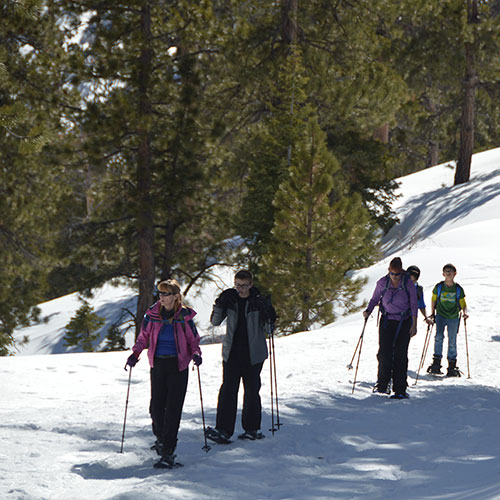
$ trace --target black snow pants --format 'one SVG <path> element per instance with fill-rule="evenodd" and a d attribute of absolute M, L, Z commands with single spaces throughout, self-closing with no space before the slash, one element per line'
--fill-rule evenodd
<path fill-rule="evenodd" d="M 153 432 L 157 438 L 163 445 L 164 454 L 172 454 L 176 447 L 177 438 L 188 381 L 188 370 L 179 371 L 177 357 L 161 358 L 163 357 L 155 357 L 154 361 L 154 365 L 151 369 L 151 401 L 150 410 L 152 421 Z"/>
<path fill-rule="evenodd" d="M 216 428 L 225 431 L 230 437 L 234 432 L 237 411 L 238 393 L 241 379 L 243 382 L 244 394 L 242 416 L 242 426 L 245 431 L 256 431 L 260 429 L 261 425 L 261 401 L 259 392 L 261 387 L 261 383 L 260 374 L 263 366 L 263 362 L 253 365 L 243 362 L 236 356 L 230 356 L 228 361 L 223 363 L 223 381 L 219 392 L 218 401 L 216 423 Z"/>
<path fill-rule="evenodd" d="M 382 316 L 379 327 L 379 350 L 377 355 L 378 363 L 378 376 L 377 385 L 384 387 L 388 385 L 392 377 L 393 383 L 393 389 L 396 394 L 405 394 L 407 386 L 408 350 L 410 339 L 410 330 L 412 322 L 412 318 L 410 317 L 402 321 L 396 320 L 388 320 Z"/>

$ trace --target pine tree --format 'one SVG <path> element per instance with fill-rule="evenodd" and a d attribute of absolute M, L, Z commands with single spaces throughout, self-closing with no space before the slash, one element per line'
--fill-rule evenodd
<path fill-rule="evenodd" d="M 185 0 L 170 3 L 134 1 L 125 5 L 110 1 L 85 3 L 63 0 L 67 10 L 73 13 L 72 27 L 76 30 L 85 12 L 88 18 L 80 45 L 73 48 L 76 74 L 88 90 L 85 110 L 77 121 L 82 132 L 83 161 L 89 168 L 87 188 L 87 212 L 69 234 L 67 247 L 76 248 L 70 258 L 83 262 L 88 269 L 94 267 L 96 280 L 124 276 L 135 281 L 139 293 L 136 320 L 137 334 L 144 312 L 153 300 L 154 280 L 175 276 L 191 284 L 213 265 L 223 251 L 221 228 L 213 209 L 212 182 L 209 176 L 211 168 L 219 161 L 214 144 L 219 132 L 211 109 L 207 105 L 214 96 L 213 87 L 216 83 L 207 78 L 215 64 L 211 44 L 222 36 L 214 29 L 215 19 L 210 1 L 199 2 L 196 6 Z M 91 245 L 86 244 L 89 234 L 94 238 Z"/>
<path fill-rule="evenodd" d="M 294 42 L 300 50 L 308 80 L 302 91 L 317 111 L 320 125 L 328 134 L 328 146 L 341 163 L 344 179 L 353 191 L 358 192 L 371 215 L 385 230 L 395 221 L 391 208 L 395 183 L 390 181 L 394 176 L 385 147 L 372 138 L 374 129 L 387 122 L 394 123 L 397 110 L 407 98 L 405 82 L 392 67 L 386 52 L 389 45 L 389 36 L 384 35 L 380 19 L 389 18 L 388 24 L 397 16 L 396 9 L 387 1 L 347 3 L 332 5 L 314 1 L 300 4 L 284 1 L 260 6 L 244 4 L 250 10 L 235 21 L 236 37 L 228 52 L 236 61 L 231 67 L 238 83 L 237 88 L 241 106 L 235 106 L 246 119 L 241 136 L 234 134 L 235 159 L 233 172 L 242 180 L 243 192 L 237 231 L 249 241 L 250 251 L 242 257 L 258 270 L 258 262 L 274 222 L 272 200 L 279 184 L 286 175 L 290 147 L 294 142 L 292 126 L 296 123 L 289 111 L 294 100 L 293 79 L 300 76 L 290 71 L 286 83 L 281 72 Z M 249 54 L 248 46 L 256 48 Z"/>
<path fill-rule="evenodd" d="M 327 150 L 325 134 L 312 116 L 308 122 L 299 141 L 295 145 L 293 159 L 289 169 L 289 178 L 281 183 L 275 198 L 274 205 L 276 213 L 272 236 L 261 270 L 261 280 L 273 294 L 273 301 L 279 312 L 278 329 L 284 332 L 304 331 L 315 325 L 324 325 L 335 320 L 334 305 L 343 306 L 348 311 L 354 310 L 354 301 L 363 281 L 350 278 L 347 272 L 357 267 L 361 257 L 368 263 L 374 251 L 371 241 L 369 215 L 363 207 L 359 194 L 350 195 L 339 177 L 340 167 L 334 156 Z"/>
<path fill-rule="evenodd" d="M 480 22 L 468 22 L 467 3 L 460 0 L 450 0 L 436 3 L 421 1 L 401 4 L 401 14 L 392 27 L 393 35 L 390 48 L 395 68 L 403 77 L 408 85 L 410 98 L 397 115 L 398 123 L 391 133 L 390 148 L 399 176 L 447 160 L 458 159 L 460 147 L 460 129 L 469 131 L 464 137 L 469 137 L 469 154 L 472 150 L 477 151 L 496 145 L 494 137 L 498 135 L 497 105 L 498 87 L 497 83 L 499 27 L 493 5 L 488 2 L 478 2 Z M 464 106 L 466 96 L 475 100 L 475 106 L 482 111 L 475 114 L 474 127 L 471 123 L 473 106 Z M 467 117 L 467 127 L 461 125 L 461 116 Z M 476 136 L 472 148 L 471 132 Z M 475 60 L 475 69 L 470 65 Z M 467 110 L 464 116 L 462 110 Z"/>
<path fill-rule="evenodd" d="M 67 212 L 59 209 L 68 202 L 67 178 L 64 166 L 67 156 L 65 150 L 66 138 L 72 134 L 66 132 L 67 111 L 76 104 L 77 93 L 67 88 L 68 74 L 65 70 L 64 35 L 56 21 L 50 8 L 42 8 L 42 2 L 6 2 L 0 8 L 0 109 L 0 194 L 0 256 L 2 263 L 0 270 L 1 289 L 0 294 L 0 354 L 10 354 L 14 345 L 12 335 L 14 329 L 36 320 L 37 314 L 33 306 L 44 299 L 46 276 L 54 264 L 52 260 L 54 235 L 59 231 L 67 217 Z"/>
<path fill-rule="evenodd" d="M 124 334 L 120 329 L 118 324 L 112 324 L 108 329 L 106 336 L 106 343 L 102 351 L 119 351 L 126 350 L 126 344 Z"/>
<path fill-rule="evenodd" d="M 240 156 L 247 164 L 248 174 L 246 181 L 246 195 L 242 201 L 238 227 L 240 233 L 248 242 L 250 262 L 256 267 L 270 240 L 276 209 L 273 205 L 273 200 L 280 184 L 288 175 L 288 168 L 293 148 L 307 119 L 308 111 L 304 87 L 307 80 L 301 62 L 301 55 L 298 48 L 292 46 L 290 54 L 284 59 L 282 67 L 278 71 L 267 98 L 267 107 L 266 115 L 254 132 Z"/>
<path fill-rule="evenodd" d="M 91 352 L 95 351 L 93 344 L 99 337 L 99 329 L 103 326 L 105 322 L 104 318 L 100 317 L 93 312 L 93 308 L 87 301 L 83 301 L 82 306 L 76 311 L 74 315 L 65 327 L 66 332 L 64 336 L 65 345 L 69 347 L 77 346 L 81 348 L 86 352 Z"/>
<path fill-rule="evenodd" d="M 477 121 L 478 94 L 481 87 L 495 86 L 497 98 L 500 94 L 498 83 L 498 71 L 500 67 L 498 60 L 498 52 L 500 48 L 500 33 L 499 16 L 494 4 L 490 4 L 488 1 L 472 0 L 467 0 L 466 7 L 466 23 L 463 27 L 464 36 L 463 47 L 465 53 L 462 86 L 462 99 L 460 125 L 460 139 L 454 183 L 455 185 L 468 182 L 470 178 L 472 154 L 477 146 L 475 135 L 478 125 Z"/>

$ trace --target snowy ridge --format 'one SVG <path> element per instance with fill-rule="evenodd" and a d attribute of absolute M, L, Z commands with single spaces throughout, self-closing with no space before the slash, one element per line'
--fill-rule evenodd
<path fill-rule="evenodd" d="M 262 394 L 264 440 L 213 447 L 208 453 L 202 452 L 203 440 L 197 373 L 192 371 L 179 435 L 178 458 L 186 467 L 165 473 L 155 470 L 149 414 L 149 371 L 145 354 L 133 370 L 124 451 L 119 454 L 128 375 L 123 369 L 127 352 L 53 355 L 34 354 L 0 359 L 0 382 L 3 394 L 0 410 L 0 499 L 86 499 L 155 500 L 159 498 L 184 499 L 271 499 L 500 500 L 500 363 L 500 317 L 500 228 L 500 149 L 474 155 L 471 183 L 452 188 L 453 171 L 445 164 L 403 178 L 397 208 L 401 220 L 384 241 L 385 259 L 360 273 L 370 279 L 360 299 L 369 298 L 376 280 L 386 272 L 388 261 L 395 255 L 401 255 L 404 265 L 417 264 L 422 270 L 421 281 L 429 307 L 431 287 L 441 279 L 441 267 L 451 260 L 458 268 L 457 281 L 464 287 L 471 317 L 467 323 L 471 376 L 468 380 L 463 324 L 458 337 L 458 365 L 465 375 L 457 379 L 436 379 L 422 372 L 415 387 L 414 383 L 427 328 L 420 318 L 418 335 L 409 344 L 409 401 L 395 401 L 370 393 L 376 376 L 377 329 L 374 316 L 367 323 L 355 392 L 351 395 L 353 372 L 347 369 L 363 324 L 360 312 L 321 329 L 275 340 L 282 429 L 270 435 L 269 364 L 264 364 Z M 207 345 L 203 348 L 203 363 L 200 368 L 207 425 L 213 425 L 221 372 L 220 345 Z M 37 343 L 41 352 L 57 352 L 48 346 L 58 345 L 64 323 L 52 323 L 64 313 L 72 316 L 76 304 L 68 298 L 59 300 Z M 215 294 L 215 287 L 199 305 L 193 301 L 201 325 L 207 325 L 209 308 Z M 432 344 L 425 367 L 430 363 Z M 239 413 L 236 432 L 240 432 Z"/>

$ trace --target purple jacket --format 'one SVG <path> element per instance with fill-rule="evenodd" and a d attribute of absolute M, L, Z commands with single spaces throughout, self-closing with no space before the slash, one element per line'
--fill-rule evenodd
<path fill-rule="evenodd" d="M 412 317 L 416 317 L 418 311 L 417 302 L 418 304 L 416 288 L 410 278 L 406 280 L 406 292 L 403 286 L 404 279 L 402 275 L 399 285 L 396 289 L 393 285 L 389 277 L 385 276 L 378 280 L 372 297 L 365 311 L 371 313 L 376 305 L 378 305 L 382 296 L 382 306 L 387 314 L 387 319 L 392 320 L 400 320 L 402 311 L 403 313 L 410 309 Z M 385 291 L 387 280 L 389 278 L 389 286 Z"/>
<path fill-rule="evenodd" d="M 188 366 L 192 358 L 193 354 L 201 355 L 199 344 L 200 339 L 192 318 L 197 314 L 194 310 L 187 308 L 181 306 L 173 316 L 174 334 L 177 350 L 179 371 L 185 370 Z M 159 333 L 164 323 L 160 313 L 160 302 L 156 302 L 148 310 L 144 317 L 140 333 L 132 349 L 137 359 L 144 348 L 148 347 L 148 357 L 151 368 L 154 366 L 154 359 Z"/>

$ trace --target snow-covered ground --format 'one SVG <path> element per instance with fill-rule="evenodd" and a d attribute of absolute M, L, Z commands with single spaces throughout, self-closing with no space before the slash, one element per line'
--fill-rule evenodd
<path fill-rule="evenodd" d="M 1 403 L 0 408 L 0 499 L 187 499 L 411 499 L 500 500 L 500 323 L 500 149 L 474 155 L 471 182 L 452 188 L 453 170 L 444 164 L 403 178 L 397 208 L 401 220 L 384 241 L 385 259 L 360 273 L 370 279 L 360 299 L 369 298 L 377 278 L 385 274 L 389 260 L 399 254 L 405 265 L 416 264 L 422 269 L 421 281 L 428 304 L 433 285 L 441 279 L 441 266 L 450 261 L 458 267 L 457 280 L 465 290 L 470 316 L 467 322 L 471 379 L 468 377 L 463 324 L 458 338 L 458 363 L 465 375 L 457 379 L 433 379 L 422 371 L 417 386 L 414 382 L 427 329 L 420 318 L 418 335 L 411 341 L 409 353 L 409 400 L 397 401 L 371 394 L 376 374 L 377 330 L 374 316 L 367 325 L 355 391 L 352 395 L 353 370 L 347 370 L 363 325 L 360 312 L 325 328 L 276 339 L 281 429 L 272 436 L 268 363 L 264 364 L 262 396 L 264 441 L 235 442 L 227 446 L 215 445 L 205 454 L 197 373 L 192 371 L 176 451 L 185 468 L 162 472 L 151 467 L 156 458 L 149 448 L 153 440 L 148 413 L 149 395 L 149 371 L 145 355 L 132 373 L 124 452 L 119 454 L 129 373 L 122 370 L 128 352 L 46 354 L 64 351 L 61 339 L 65 325 L 79 304 L 73 295 L 41 305 L 47 323 L 17 332 L 18 339 L 28 334 L 33 337 L 17 357 L 0 358 Z M 214 425 L 217 394 L 221 379 L 220 345 L 203 345 L 203 363 L 200 368 L 207 425 Z M 92 304 L 100 315 L 106 308 L 110 317 L 131 300 L 126 291 L 107 288 L 98 292 Z M 215 286 L 193 301 L 201 328 L 207 328 L 210 306 L 217 291 Z M 432 344 L 425 367 L 430 363 Z"/>

